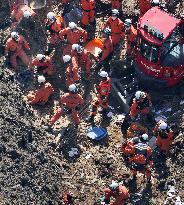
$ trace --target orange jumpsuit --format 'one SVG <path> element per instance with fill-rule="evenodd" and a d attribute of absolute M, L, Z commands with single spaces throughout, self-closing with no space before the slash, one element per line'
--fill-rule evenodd
<path fill-rule="evenodd" d="M 146 96 L 142 98 L 139 100 L 134 99 L 130 109 L 130 115 L 131 117 L 135 117 L 140 113 L 144 114 L 146 114 L 144 115 L 149 114 L 150 110 L 151 100 L 150 96 L 147 93 Z"/>
<path fill-rule="evenodd" d="M 127 138 L 132 138 L 136 136 L 134 135 L 139 135 L 144 133 L 148 133 L 148 129 L 142 126 L 138 123 L 132 123 L 130 127 L 128 128 L 127 133 Z"/>
<path fill-rule="evenodd" d="M 28 100 L 29 102 L 30 100 L 30 104 L 38 104 L 43 105 L 48 102 L 48 99 L 50 95 L 54 93 L 54 90 L 51 84 L 49 83 L 44 83 L 44 85 L 43 85 L 31 95 L 29 95 L 27 96 Z"/>
<path fill-rule="evenodd" d="M 120 0 L 111 0 L 112 7 L 112 11 L 114 9 L 120 10 L 120 6 L 121 6 Z"/>
<path fill-rule="evenodd" d="M 147 178 L 150 178 L 151 174 L 151 172 L 150 168 L 152 165 L 153 164 L 152 159 L 152 149 L 147 145 L 149 144 L 142 142 L 138 142 L 140 143 L 135 144 L 134 149 L 133 156 L 129 158 L 129 163 L 130 161 L 132 163 L 131 170 L 132 173 L 134 177 L 135 176 L 137 175 L 137 171 L 142 172 L 140 173 L 146 174 Z"/>
<path fill-rule="evenodd" d="M 103 41 L 102 56 L 100 59 L 100 61 L 103 61 L 112 53 L 113 49 L 113 41 L 111 37 L 109 37 Z"/>
<path fill-rule="evenodd" d="M 73 43 L 74 44 L 78 44 L 82 43 L 84 44 L 86 42 L 87 38 L 87 32 L 81 28 L 77 27 L 78 28 L 73 30 L 68 27 L 60 31 L 59 35 L 61 40 L 62 40 L 62 41 L 66 39 L 67 41 L 67 45 L 64 49 L 63 51 L 63 55 L 70 55 L 71 53 Z"/>
<path fill-rule="evenodd" d="M 126 37 L 127 43 L 127 52 L 125 53 L 129 54 L 127 55 L 132 54 L 133 49 L 135 46 L 136 45 L 137 31 L 132 25 L 130 28 L 130 29 L 126 34 L 127 39 Z"/>
<path fill-rule="evenodd" d="M 54 71 L 54 66 L 53 66 L 51 57 L 47 56 L 46 57 L 45 61 L 40 61 L 36 59 L 33 60 L 30 66 L 31 69 L 34 65 L 35 66 L 37 67 L 37 72 L 41 71 L 42 73 L 43 71 L 43 74 L 53 75 Z"/>
<path fill-rule="evenodd" d="M 57 20 L 52 23 L 51 24 L 48 20 L 46 23 L 46 28 L 49 32 L 50 33 L 49 42 L 52 45 L 56 45 L 58 43 L 59 37 L 59 33 L 62 29 L 63 25 L 63 20 L 61 16 L 57 16 L 56 19 Z"/>
<path fill-rule="evenodd" d="M 105 28 L 110 27 L 111 31 L 112 35 L 111 33 L 113 44 L 114 46 L 118 44 L 119 43 L 121 38 L 124 38 L 124 23 L 118 18 L 117 17 L 114 21 L 112 18 L 113 17 L 109 17 L 104 27 Z"/>
<path fill-rule="evenodd" d="M 31 17 L 34 17 L 36 14 L 31 8 L 26 5 L 22 4 L 24 5 L 22 5 L 18 4 L 20 5 L 15 5 L 11 13 L 11 17 L 14 22 L 12 24 L 12 28 L 16 29 L 15 28 L 20 21 L 22 20 L 24 11 L 29 11 L 31 13 Z"/>
<path fill-rule="evenodd" d="M 67 66 L 65 74 L 66 76 L 66 85 L 67 87 L 72 84 L 75 84 L 78 80 L 79 82 L 80 77 L 79 72 L 79 68 L 77 62 L 76 63 L 75 59 L 72 58 L 72 60 Z"/>
<path fill-rule="evenodd" d="M 95 99 L 92 103 L 92 111 L 90 115 L 93 116 L 95 116 L 97 113 L 97 109 L 100 105 L 101 106 L 105 109 L 109 108 L 108 107 L 108 100 L 110 93 L 110 85 L 111 79 L 108 77 L 106 81 L 101 81 L 99 85 L 100 86 L 95 87 L 97 88 L 98 96 L 98 100 L 96 101 Z"/>
<path fill-rule="evenodd" d="M 168 129 L 167 130 L 159 131 L 158 132 L 158 133 L 156 141 L 156 145 L 160 148 L 160 150 L 166 153 L 168 152 L 173 140 L 173 134 L 172 130 Z"/>
<path fill-rule="evenodd" d="M 109 204 L 110 201 L 110 198 L 112 197 L 116 200 L 112 203 L 110 203 L 110 205 L 123 205 L 127 202 L 126 201 L 130 196 L 128 191 L 126 187 L 122 185 L 119 185 L 118 190 L 119 191 L 114 191 L 109 188 L 104 189 L 105 195 L 105 199 L 104 201 Z"/>
<path fill-rule="evenodd" d="M 87 26 L 89 23 L 94 22 L 95 18 L 95 6 L 96 2 L 93 0 L 82 0 L 80 1 L 81 3 L 81 7 L 83 11 L 83 16 L 81 20 L 81 23 L 85 26 Z"/>
<path fill-rule="evenodd" d="M 13 40 L 15 39 L 9 38 L 7 41 L 5 47 L 5 55 L 9 53 L 7 52 L 10 52 L 10 61 L 11 65 L 15 68 L 17 68 L 17 57 L 19 57 L 23 62 L 26 66 L 28 66 L 30 61 L 29 57 L 27 55 L 23 49 L 25 48 L 29 50 L 30 50 L 30 47 L 28 43 L 22 35 L 20 35 L 18 41 Z"/>
<path fill-rule="evenodd" d="M 90 53 L 85 49 L 80 53 L 78 53 L 75 51 L 72 52 L 72 57 L 77 63 L 80 68 L 84 68 L 86 71 L 86 77 L 88 81 L 90 79 L 91 71 L 92 62 L 90 58 Z"/>
<path fill-rule="evenodd" d="M 77 107 L 78 106 L 84 104 L 84 101 L 81 95 L 76 93 L 67 93 L 63 95 L 60 100 L 61 104 L 63 104 L 65 108 L 69 109 L 71 111 L 72 117 L 74 121 L 77 125 L 80 123 L 80 118 L 76 109 Z M 60 108 L 52 118 L 51 117 L 50 123 L 51 127 L 63 114 L 65 114 L 64 110 L 63 110 Z"/>
<path fill-rule="evenodd" d="M 141 15 L 144 15 L 151 7 L 151 0 L 138 0 L 138 2 L 140 10 Z"/>

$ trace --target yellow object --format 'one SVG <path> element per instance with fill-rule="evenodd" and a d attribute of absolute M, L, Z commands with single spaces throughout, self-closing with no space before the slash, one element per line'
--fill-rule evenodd
<path fill-rule="evenodd" d="M 90 53 L 96 57 L 98 57 L 99 53 L 102 51 L 103 46 L 103 42 L 100 38 L 96 38 L 92 40 L 86 44 L 85 49 L 89 51 Z"/>

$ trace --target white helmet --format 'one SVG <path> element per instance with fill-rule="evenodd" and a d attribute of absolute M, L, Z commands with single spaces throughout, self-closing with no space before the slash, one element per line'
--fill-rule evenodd
<path fill-rule="evenodd" d="M 135 94 L 135 99 L 139 99 L 144 96 L 144 92 L 140 91 L 137 91 Z"/>
<path fill-rule="evenodd" d="M 19 38 L 19 34 L 16 32 L 11 32 L 11 38 Z"/>
<path fill-rule="evenodd" d="M 47 19 L 52 20 L 56 17 L 55 13 L 51 12 L 50 11 L 47 15 Z"/>
<path fill-rule="evenodd" d="M 42 54 L 41 54 L 37 54 L 36 57 L 37 60 L 41 60 L 46 56 Z"/>
<path fill-rule="evenodd" d="M 108 73 L 105 71 L 101 71 L 99 74 L 100 76 L 104 78 L 104 77 L 108 77 Z"/>
<path fill-rule="evenodd" d="M 130 27 L 132 23 L 132 20 L 130 19 L 126 19 L 125 22 L 125 27 Z"/>
<path fill-rule="evenodd" d="M 110 189 L 115 190 L 119 185 L 117 182 L 113 181 L 111 181 L 113 182 L 109 185 Z"/>
<path fill-rule="evenodd" d="M 72 47 L 73 52 L 75 50 L 79 50 L 80 49 L 80 45 L 78 44 L 73 44 Z"/>
<path fill-rule="evenodd" d="M 166 129 L 168 125 L 166 124 L 168 123 L 163 122 L 159 125 L 159 129 L 164 130 Z"/>
<path fill-rule="evenodd" d="M 112 12 L 112 16 L 118 16 L 119 15 L 119 11 L 117 9 L 113 9 Z"/>
<path fill-rule="evenodd" d="M 160 2 L 160 0 L 152 0 L 152 3 L 156 5 L 158 5 Z"/>
<path fill-rule="evenodd" d="M 38 83 L 44 83 L 46 80 L 44 76 L 38 76 Z"/>
<path fill-rule="evenodd" d="M 64 55 L 63 58 L 64 63 L 66 63 L 70 61 L 71 60 L 71 56 L 69 55 Z"/>
<path fill-rule="evenodd" d="M 75 91 L 77 87 L 76 86 L 75 84 L 71 84 L 68 89 L 68 90 L 72 92 L 73 91 Z"/>
<path fill-rule="evenodd" d="M 72 29 L 78 28 L 77 27 L 77 26 L 74 22 L 70 22 L 69 24 L 69 28 Z"/>
<path fill-rule="evenodd" d="M 27 18 L 31 17 L 31 12 L 27 10 L 25 11 L 24 11 L 23 15 L 26 19 Z"/>
<path fill-rule="evenodd" d="M 146 133 L 141 136 L 141 137 L 144 141 L 148 141 L 148 135 Z"/>

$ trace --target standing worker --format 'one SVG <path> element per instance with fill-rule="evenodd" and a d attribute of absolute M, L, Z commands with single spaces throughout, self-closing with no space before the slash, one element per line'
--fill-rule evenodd
<path fill-rule="evenodd" d="M 86 71 L 86 79 L 89 80 L 90 80 L 91 72 L 92 60 L 91 62 L 90 54 L 84 47 L 79 45 L 80 44 L 73 44 L 72 47 L 72 58 L 74 58 L 74 59 L 78 64 L 78 65 L 81 70 L 81 73 L 83 69 L 84 70 Z"/>
<path fill-rule="evenodd" d="M 155 132 L 157 137 L 156 141 L 156 145 L 157 145 L 161 154 L 167 154 L 173 141 L 173 132 L 168 126 L 166 122 L 162 121 L 158 122 L 154 129 L 154 133 Z"/>
<path fill-rule="evenodd" d="M 113 9 L 117 9 L 119 12 L 121 5 L 121 1 L 119 0 L 111 0 L 112 11 Z"/>
<path fill-rule="evenodd" d="M 136 178 L 137 172 L 140 172 L 144 174 L 145 177 L 146 175 L 147 181 L 150 181 L 151 177 L 151 169 L 153 164 L 152 157 L 152 150 L 150 146 L 149 148 L 148 141 L 148 136 L 147 134 L 143 134 L 140 138 L 140 140 L 139 142 L 135 144 L 133 153 L 131 157 L 130 156 L 129 161 L 131 164 L 131 171 L 133 175 L 133 179 L 135 180 Z"/>
<path fill-rule="evenodd" d="M 11 38 L 8 39 L 5 46 L 5 56 L 8 56 L 9 53 L 10 59 L 10 63 L 12 67 L 16 69 L 17 67 L 17 57 L 19 57 L 26 66 L 28 66 L 30 61 L 30 60 L 26 53 L 25 54 L 24 48 L 27 48 L 25 49 L 30 50 L 30 47 L 28 43 L 22 35 L 20 35 L 16 32 L 12 32 L 11 34 Z"/>
<path fill-rule="evenodd" d="M 40 73 L 40 72 L 44 74 L 51 75 L 55 74 L 54 73 L 54 67 L 52 63 L 52 58 L 48 56 L 41 54 L 37 54 L 35 58 L 31 63 L 29 67 L 30 67 L 31 70 L 34 66 L 35 67 L 37 72 Z"/>
<path fill-rule="evenodd" d="M 117 9 L 113 9 L 112 12 L 112 13 L 111 17 L 109 17 L 105 25 L 104 24 L 104 28 L 105 28 L 109 27 L 111 30 L 111 34 L 114 47 L 115 46 L 119 44 L 121 37 L 123 40 L 124 36 L 124 23 L 118 18 L 119 14 L 119 11 Z"/>
<path fill-rule="evenodd" d="M 59 32 L 62 30 L 63 26 L 63 20 L 61 16 L 56 16 L 56 14 L 52 12 L 49 12 L 47 15 L 46 28 L 49 35 L 49 40 L 48 45 L 47 52 L 46 52 L 48 56 L 53 50 L 54 48 L 58 43 L 59 41 Z"/>
<path fill-rule="evenodd" d="M 34 91 L 33 93 L 29 94 L 28 94 L 27 98 L 29 102 L 31 105 L 36 104 L 43 105 L 47 103 L 49 98 L 54 92 L 54 90 L 52 86 L 48 81 L 47 83 L 44 76 L 38 76 L 39 89 Z"/>
<path fill-rule="evenodd" d="M 151 97 L 146 93 L 142 91 L 137 91 L 135 94 L 135 99 L 134 97 L 133 102 L 130 108 L 130 117 L 133 119 L 135 119 L 139 113 L 140 114 L 146 115 L 147 119 L 151 121 L 150 109 L 152 104 L 151 101 Z"/>
<path fill-rule="evenodd" d="M 102 198 L 102 202 L 101 204 L 119 205 L 125 205 L 127 201 L 130 196 L 128 191 L 126 187 L 121 184 L 116 183 L 118 182 L 112 181 L 112 184 L 108 185 L 110 186 L 104 189 L 104 191 L 105 195 L 103 199 Z M 113 202 L 111 202 L 111 198 L 113 198 Z"/>
<path fill-rule="evenodd" d="M 103 32 L 103 46 L 102 51 L 99 55 L 99 59 L 100 65 L 104 67 L 105 71 L 109 73 L 111 72 L 110 66 L 110 62 L 112 58 L 113 52 L 113 42 L 111 36 L 111 30 L 109 28 L 105 28 Z"/>
<path fill-rule="evenodd" d="M 75 44 L 85 44 L 85 43 L 87 39 L 87 32 L 81 28 L 77 26 L 74 22 L 70 22 L 68 27 L 60 31 L 59 35 L 61 40 L 62 41 L 66 43 L 66 46 L 63 51 L 63 55 L 71 55 L 72 45 Z"/>
<path fill-rule="evenodd" d="M 137 31 L 132 24 L 132 20 L 130 19 L 126 19 L 125 22 L 125 35 L 126 39 L 127 47 L 126 55 L 128 56 L 132 56 L 133 58 L 134 54 L 134 50 L 136 46 L 137 42 L 136 43 L 137 37 Z"/>
<path fill-rule="evenodd" d="M 77 125 L 79 125 L 80 121 L 80 117 L 77 110 L 79 108 L 77 107 L 84 104 L 84 102 L 83 97 L 79 94 L 76 92 L 78 91 L 76 86 L 77 85 L 73 84 L 68 87 L 69 92 L 63 95 L 60 100 L 61 103 L 64 108 L 59 108 L 55 115 L 52 117 L 49 123 L 50 126 L 53 126 L 54 124 L 62 115 L 67 114 L 71 114 L 74 122 Z"/>
<path fill-rule="evenodd" d="M 79 81 L 80 77 L 79 74 L 79 70 L 77 62 L 68 55 L 64 55 L 63 58 L 64 64 L 65 62 L 66 69 L 65 73 L 66 77 L 66 85 L 67 87 L 71 85 L 72 84 L 77 83 L 75 82 Z"/>
<path fill-rule="evenodd" d="M 97 87 L 96 85 L 97 94 L 97 98 L 94 99 L 92 103 L 92 107 L 90 115 L 86 120 L 88 122 L 94 122 L 94 117 L 96 116 L 98 108 L 100 105 L 103 109 L 103 114 L 107 114 L 108 104 L 110 92 L 110 84 L 111 80 L 108 76 L 108 73 L 104 71 L 101 71 L 99 75 L 100 75 L 102 79 L 99 85 Z"/>
<path fill-rule="evenodd" d="M 95 0 L 81 0 L 80 3 L 81 3 L 81 7 L 83 11 L 83 16 L 81 20 L 82 25 L 84 26 L 88 26 L 90 23 L 95 24 L 95 4 L 96 4 Z"/>

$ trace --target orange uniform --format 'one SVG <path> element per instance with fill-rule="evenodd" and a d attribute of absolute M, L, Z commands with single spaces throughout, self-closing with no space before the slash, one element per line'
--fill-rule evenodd
<path fill-rule="evenodd" d="M 83 98 L 80 94 L 74 93 L 67 93 L 63 95 L 60 100 L 61 104 L 71 112 L 72 116 L 72 117 L 74 121 L 77 125 L 80 123 L 80 118 L 76 109 L 77 107 L 78 106 L 84 104 L 84 102 Z M 64 110 L 63 110 L 60 108 L 52 118 L 51 117 L 50 123 L 51 127 L 63 114 L 65 114 Z"/>
<path fill-rule="evenodd" d="M 90 54 L 86 49 L 82 49 L 84 50 L 80 53 L 79 53 L 75 51 L 72 52 L 72 57 L 77 63 L 79 67 L 79 68 L 84 69 L 85 69 L 86 73 L 86 77 L 88 81 L 90 78 L 91 70 L 92 62 L 90 58 Z"/>
<path fill-rule="evenodd" d="M 22 4 L 22 5 L 19 4 L 14 6 L 12 11 L 11 13 L 11 17 L 14 22 L 12 24 L 12 28 L 15 28 L 18 23 L 22 20 L 24 11 L 29 11 L 31 13 L 31 17 L 34 17 L 36 14 L 31 8 L 26 5 Z"/>
<path fill-rule="evenodd" d="M 118 44 L 119 43 L 121 38 L 124 38 L 124 23 L 118 18 L 117 17 L 114 21 L 112 18 L 113 17 L 109 17 L 104 27 L 105 28 L 110 27 L 112 34 L 111 33 L 112 39 L 112 41 L 114 46 Z"/>
<path fill-rule="evenodd" d="M 72 58 L 72 60 L 67 66 L 65 74 L 66 76 L 66 86 L 70 86 L 68 85 L 75 84 L 78 80 L 79 82 L 80 77 L 79 72 L 79 68 L 77 62 L 75 61 L 76 60 Z"/>
<path fill-rule="evenodd" d="M 98 100 L 94 100 L 92 103 L 92 111 L 90 115 L 93 116 L 95 116 L 97 113 L 97 109 L 100 105 L 101 106 L 105 109 L 109 108 L 108 107 L 108 101 L 110 93 L 110 87 L 111 89 L 110 84 L 111 80 L 108 76 L 106 81 L 101 81 L 99 85 L 99 86 L 95 87 L 97 88 L 98 96 Z"/>
<path fill-rule="evenodd" d="M 151 99 L 149 95 L 147 93 L 145 96 L 138 100 L 136 99 L 134 99 L 130 109 L 130 115 L 131 117 L 135 117 L 140 113 L 144 114 L 146 114 L 144 115 L 149 114 L 150 110 L 151 103 Z"/>
<path fill-rule="evenodd" d="M 126 37 L 127 43 L 127 54 L 131 54 L 132 53 L 132 49 L 134 48 L 136 44 L 137 34 L 137 30 L 132 26 L 131 26 L 129 31 L 125 33 L 127 34 L 126 35 L 127 39 Z"/>
<path fill-rule="evenodd" d="M 112 7 L 112 11 L 114 9 L 120 10 L 120 6 L 121 6 L 120 0 L 111 0 Z"/>
<path fill-rule="evenodd" d="M 141 15 L 144 15 L 151 7 L 151 0 L 138 0 L 138 2 L 140 10 Z"/>
<path fill-rule="evenodd" d="M 108 58 L 111 53 L 112 53 L 113 49 L 113 42 L 111 37 L 109 37 L 103 41 L 102 56 L 100 59 L 100 61 L 104 61 L 107 57 Z"/>
<path fill-rule="evenodd" d="M 109 188 L 104 189 L 105 194 L 105 198 L 104 201 L 109 204 L 110 203 L 110 204 L 111 205 L 125 205 L 125 204 L 127 200 L 130 196 L 128 191 L 126 187 L 122 185 L 119 185 L 118 190 L 116 190 L 114 191 Z M 112 203 L 111 204 L 110 201 L 111 196 L 112 197 L 116 200 Z"/>
<path fill-rule="evenodd" d="M 52 23 L 48 21 L 46 23 L 46 28 L 49 32 L 50 34 L 49 43 L 52 45 L 56 45 L 58 43 L 59 37 L 59 32 L 62 30 L 63 26 L 63 20 L 61 16 L 57 16 L 55 21 Z"/>
<path fill-rule="evenodd" d="M 156 140 L 156 144 L 159 148 L 162 151 L 167 153 L 173 141 L 173 134 L 172 130 L 168 129 L 164 130 L 162 130 L 158 131 L 157 139 Z"/>
<path fill-rule="evenodd" d="M 81 0 L 80 3 L 81 3 L 81 7 L 83 11 L 83 16 L 81 20 L 81 23 L 85 26 L 87 26 L 89 23 L 94 22 L 95 18 L 95 4 L 96 4 L 95 0 Z"/>
<path fill-rule="evenodd" d="M 84 44 L 86 42 L 87 38 L 87 32 L 81 28 L 77 27 L 77 28 L 73 30 L 68 27 L 60 31 L 59 35 L 61 40 L 64 41 L 64 40 L 67 41 L 67 45 L 63 51 L 63 55 L 68 55 L 66 54 L 70 55 L 71 53 L 73 43 L 74 44 L 78 44 L 82 43 Z"/>
<path fill-rule="evenodd" d="M 153 162 L 152 161 L 152 150 L 148 145 L 146 142 L 139 142 L 135 144 L 134 149 L 133 156 L 130 157 L 128 161 L 132 163 L 131 170 L 132 174 L 133 172 L 133 176 L 136 176 L 137 172 L 138 171 L 146 175 L 149 179 L 151 175 L 150 167 L 151 167 Z"/>
<path fill-rule="evenodd" d="M 48 102 L 48 99 L 50 95 L 54 93 L 54 90 L 51 84 L 49 83 L 44 83 L 43 85 L 31 95 L 28 95 L 27 97 L 30 102 L 30 104 L 38 104 L 43 105 Z"/>
<path fill-rule="evenodd" d="M 139 135 L 144 133 L 148 133 L 148 129 L 142 126 L 138 123 L 132 123 L 128 129 L 127 132 L 127 138 L 132 138 L 136 136 L 137 135 Z"/>
<path fill-rule="evenodd" d="M 28 43 L 22 35 L 20 35 L 18 40 L 16 42 L 13 38 L 9 38 L 6 43 L 5 50 L 5 55 L 7 55 L 9 51 L 10 55 L 10 61 L 11 65 L 15 68 L 17 68 L 17 57 L 19 57 L 27 67 L 30 61 L 29 57 L 27 55 L 23 49 L 25 48 L 29 50 L 30 50 L 30 47 Z"/>
<path fill-rule="evenodd" d="M 36 60 L 38 59 L 33 59 L 32 64 L 31 62 L 30 68 L 33 68 L 31 67 L 36 66 L 37 68 L 37 72 L 43 72 L 43 74 L 52 75 L 53 75 L 54 71 L 54 66 L 53 66 L 51 57 L 47 56 L 46 55 L 46 59 L 44 61 Z"/>

